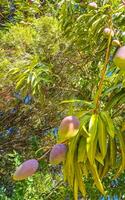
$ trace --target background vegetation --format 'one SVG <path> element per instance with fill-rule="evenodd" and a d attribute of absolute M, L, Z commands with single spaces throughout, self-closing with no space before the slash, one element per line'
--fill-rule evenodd
<path fill-rule="evenodd" d="M 96 0 L 99 9 L 95 10 L 88 7 L 89 0 L 83 1 L 76 0 L 66 1 L 51 1 L 29 0 L 24 1 L 16 0 L 1 0 L 0 5 L 0 97 L 0 200 L 21 200 L 29 199 L 36 200 L 40 199 L 46 200 L 53 199 L 57 200 L 62 199 L 73 199 L 72 192 L 64 182 L 61 170 L 61 166 L 56 167 L 52 166 L 48 163 L 48 154 L 45 159 L 40 161 L 40 167 L 38 172 L 32 177 L 27 180 L 19 182 L 14 182 L 11 178 L 16 166 L 26 159 L 41 157 L 46 151 L 50 147 L 56 142 L 58 127 L 62 118 L 70 114 L 78 116 L 87 108 L 92 106 L 91 103 L 98 89 L 98 83 L 100 79 L 100 75 L 104 60 L 107 41 L 103 33 L 104 28 L 109 26 L 111 22 L 115 32 L 115 39 L 119 39 L 122 45 L 125 43 L 125 28 L 124 24 L 125 12 L 125 7 L 120 0 Z M 120 91 L 123 95 L 125 91 L 125 74 L 121 74 L 112 61 L 115 52 L 118 48 L 111 46 L 111 52 L 110 63 L 107 70 L 101 101 L 102 109 L 106 103 L 110 110 L 116 125 L 120 127 L 125 119 L 125 96 L 118 102 L 114 103 L 111 109 L 108 103 Z M 111 196 L 115 194 L 124 199 L 124 187 L 125 179 L 123 173 L 118 180 L 112 181 L 113 171 L 105 178 L 104 183 L 107 189 L 107 194 Z M 102 197 L 99 192 L 91 187 L 91 177 L 87 181 L 88 199 L 98 199 Z M 60 103 L 65 100 L 71 100 L 70 103 Z M 74 102 L 73 99 L 78 99 L 80 102 Z"/>

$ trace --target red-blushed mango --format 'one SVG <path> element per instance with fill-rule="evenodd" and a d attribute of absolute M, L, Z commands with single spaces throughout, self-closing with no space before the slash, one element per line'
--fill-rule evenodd
<path fill-rule="evenodd" d="M 119 41 L 119 40 L 114 39 L 112 42 L 112 45 L 115 46 L 120 46 L 121 45 Z"/>
<path fill-rule="evenodd" d="M 104 30 L 104 34 L 107 38 L 108 37 L 111 35 L 113 38 L 114 34 L 114 31 L 113 30 L 109 28 L 105 28 Z"/>
<path fill-rule="evenodd" d="M 59 164 L 65 160 L 67 150 L 67 146 L 64 144 L 57 144 L 55 145 L 54 145 L 50 153 L 50 157 L 49 158 L 50 163 L 55 165 L 58 164 Z"/>
<path fill-rule="evenodd" d="M 34 3 L 34 0 L 28 0 L 29 3 Z"/>
<path fill-rule="evenodd" d="M 78 132 L 80 124 L 79 120 L 74 116 L 68 116 L 64 118 L 61 123 L 59 129 L 59 140 L 60 142 L 64 142 L 64 141 L 73 137 L 76 136 L 76 135 Z"/>
<path fill-rule="evenodd" d="M 125 71 L 125 46 L 123 46 L 119 48 L 116 53 L 113 60 L 116 66 L 122 70 Z"/>
<path fill-rule="evenodd" d="M 39 165 L 37 160 L 35 159 L 31 159 L 29 160 L 28 160 L 23 163 L 17 168 L 15 174 L 14 172 L 13 179 L 15 180 L 19 180 L 17 181 L 22 180 L 23 180 L 30 176 L 31 176 L 35 173 L 38 168 Z"/>
<path fill-rule="evenodd" d="M 90 5 L 88 6 L 94 9 L 97 9 L 97 5 L 96 2 L 91 2 L 87 5 Z"/>

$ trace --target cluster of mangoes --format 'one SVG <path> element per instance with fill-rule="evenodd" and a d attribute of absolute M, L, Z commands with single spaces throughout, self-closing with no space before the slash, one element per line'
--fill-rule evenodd
<path fill-rule="evenodd" d="M 125 71 L 125 46 L 121 46 L 120 41 L 117 39 L 112 39 L 112 45 L 118 47 L 119 47 L 115 55 L 113 60 L 115 65 L 119 68 L 121 69 L 119 70 Z M 107 27 L 104 29 L 104 35 L 107 37 L 111 36 L 113 38 L 115 34 L 113 30 L 111 28 Z M 96 2 L 90 2 L 89 5 L 90 8 L 97 9 L 98 6 L 97 6 Z"/>
<path fill-rule="evenodd" d="M 118 48 L 113 59 L 114 64 L 119 68 L 121 69 L 119 70 L 125 71 L 125 46 L 121 46 L 120 42 L 118 41 L 120 40 L 114 39 L 112 41 L 112 45 L 118 47 Z M 111 36 L 112 37 L 114 36 L 114 32 L 113 30 L 109 28 L 105 28 L 104 31 L 105 36 L 107 37 Z"/>
<path fill-rule="evenodd" d="M 75 136 L 78 132 L 80 124 L 79 120 L 75 117 L 73 116 L 66 116 L 62 121 L 59 128 L 59 143 L 53 146 L 53 147 L 50 152 L 49 160 L 51 164 L 55 164 L 53 165 L 59 164 L 65 160 L 66 155 L 68 148 L 66 144 L 69 139 Z M 39 164 L 37 159 L 32 159 L 28 160 L 23 163 L 17 168 L 15 174 L 14 172 L 13 179 L 16 180 L 23 180 L 30 176 L 31 176 L 37 171 Z"/>
<path fill-rule="evenodd" d="M 68 140 L 76 135 L 79 129 L 80 123 L 78 119 L 74 116 L 68 116 L 64 118 L 61 123 L 59 129 L 59 142 L 61 142 L 61 143 L 54 145 L 54 146 L 51 151 L 50 154 L 50 163 L 53 164 L 58 164 L 64 161 L 65 159 L 65 157 L 67 150 L 68 147 L 67 147 L 66 143 Z"/>

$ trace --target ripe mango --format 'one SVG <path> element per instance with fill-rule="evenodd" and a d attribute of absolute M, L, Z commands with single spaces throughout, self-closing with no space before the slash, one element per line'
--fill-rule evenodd
<path fill-rule="evenodd" d="M 16 170 L 13 176 L 13 179 L 16 180 L 22 180 L 27 178 L 28 177 L 33 175 L 36 171 L 38 169 L 38 165 L 39 165 L 37 160 L 35 159 L 31 159 L 29 160 L 28 160 L 22 163 Z"/>
<path fill-rule="evenodd" d="M 65 159 L 66 154 L 67 150 L 67 146 L 64 144 L 57 144 L 55 145 L 54 145 L 50 153 L 50 155 L 49 160 L 51 164 L 58 164 L 64 161 Z"/>
<path fill-rule="evenodd" d="M 59 141 L 63 142 L 68 139 L 73 137 L 76 136 L 76 135 L 78 132 L 80 124 L 79 120 L 74 116 L 68 116 L 64 118 L 61 123 L 59 129 Z"/>
<path fill-rule="evenodd" d="M 123 46 L 119 48 L 116 53 L 113 60 L 116 66 L 122 70 L 123 71 L 125 71 L 125 46 Z"/>

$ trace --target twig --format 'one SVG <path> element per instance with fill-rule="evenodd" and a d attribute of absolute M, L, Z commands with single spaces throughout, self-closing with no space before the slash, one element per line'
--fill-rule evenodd
<path fill-rule="evenodd" d="M 51 148 L 49 148 L 49 150 L 43 154 L 40 158 L 37 158 L 38 161 L 41 160 L 50 152 Z"/>
<path fill-rule="evenodd" d="M 97 95 L 95 101 L 96 108 L 95 108 L 94 112 L 97 113 L 99 108 L 100 100 L 102 92 L 103 87 L 103 83 L 105 78 L 106 71 L 108 62 L 109 62 L 110 53 L 110 49 L 111 39 L 112 38 L 111 33 L 108 40 L 108 46 L 106 52 L 105 63 L 103 68 L 101 72 L 101 77 L 98 88 Z M 111 23 L 110 29 L 112 30 L 112 25 Z"/>

